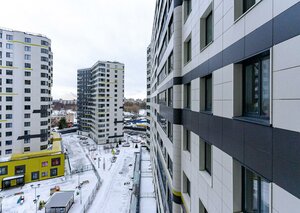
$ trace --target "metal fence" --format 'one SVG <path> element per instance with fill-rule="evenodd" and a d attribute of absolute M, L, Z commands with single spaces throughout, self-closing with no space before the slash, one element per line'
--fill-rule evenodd
<path fill-rule="evenodd" d="M 95 174 L 97 178 L 97 183 L 93 190 L 92 191 L 92 192 L 89 196 L 83 207 L 83 210 L 82 208 L 81 213 L 86 213 L 92 204 L 102 184 L 102 182 L 101 178 L 96 169 L 94 165 L 91 161 L 88 155 L 86 153 L 86 156 L 89 160 L 91 163 L 91 165 L 90 165 Z"/>
<path fill-rule="evenodd" d="M 89 196 L 83 207 L 83 210 L 82 208 L 81 213 L 86 213 L 92 204 L 102 184 L 102 181 L 99 182 L 98 181 L 92 192 Z"/>

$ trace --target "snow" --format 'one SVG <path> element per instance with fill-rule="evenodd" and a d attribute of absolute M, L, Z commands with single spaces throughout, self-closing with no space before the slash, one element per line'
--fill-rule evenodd
<path fill-rule="evenodd" d="M 36 189 L 37 195 L 40 195 L 39 201 L 42 200 L 47 201 L 50 197 L 50 188 L 57 186 L 59 186 L 61 191 L 65 191 L 74 190 L 79 191 L 75 188 L 78 186 L 78 178 L 82 183 L 85 179 L 89 181 L 89 183 L 83 185 L 81 189 L 83 195 L 90 194 L 96 184 L 97 180 L 95 176 L 93 171 L 87 171 L 79 175 L 75 175 L 57 178 L 26 184 L 22 187 L 15 188 L 7 190 L 0 192 L 0 196 L 4 196 L 2 203 L 3 212 L 8 213 L 30 213 L 35 212 L 35 204 L 32 202 L 35 198 L 34 189 L 29 185 L 33 184 L 35 187 L 39 182 L 40 187 Z M 75 202 L 71 208 L 70 212 L 79 212 L 82 208 L 80 204 L 80 196 L 75 194 Z M 25 202 L 21 205 L 16 203 L 21 195 L 15 195 L 15 193 L 20 193 L 20 191 L 24 193 Z M 86 203 L 88 196 L 82 196 L 82 203 Z M 43 210 L 37 212 L 43 212 L 46 210 L 42 209 Z"/>
<path fill-rule="evenodd" d="M 58 185 L 62 191 L 75 190 L 75 200 L 73 205 L 70 210 L 70 213 L 81 213 L 86 202 L 91 194 L 95 192 L 95 188 L 98 181 L 92 167 L 91 162 L 93 164 L 101 179 L 102 184 L 94 199 L 92 204 L 88 210 L 91 213 L 97 212 L 114 213 L 125 213 L 129 212 L 133 183 L 133 174 L 135 159 L 135 153 L 140 151 L 140 143 L 133 143 L 132 140 L 144 141 L 138 136 L 132 136 L 124 135 L 130 144 L 130 147 L 119 147 L 120 153 L 116 155 L 117 159 L 114 163 L 110 162 L 113 155 L 111 149 L 104 149 L 106 145 L 96 145 L 93 140 L 87 137 L 85 140 L 80 140 L 80 136 L 73 134 L 62 135 L 62 141 L 64 149 L 68 152 L 69 162 L 67 159 L 65 164 L 67 176 L 63 177 L 30 183 L 25 185 L 21 188 L 14 188 L 0 192 L 0 196 L 4 196 L 3 203 L 3 212 L 13 213 L 17 212 L 24 213 L 30 213 L 35 211 L 34 196 L 34 190 L 29 186 L 32 184 L 37 185 L 39 182 L 40 186 L 37 190 L 37 194 L 41 196 L 39 200 L 47 201 L 50 197 L 50 189 Z M 144 149 L 142 149 L 141 193 L 140 213 L 149 213 L 156 212 L 156 207 L 150 157 L 149 152 Z M 80 204 L 80 195 L 77 194 L 78 190 L 78 182 L 89 181 L 82 186 L 82 201 Z M 16 204 L 20 196 L 14 193 L 24 192 L 25 201 L 23 205 Z M 75 173 L 83 170 L 86 172 Z M 138 144 L 139 148 L 133 148 Z M 42 210 L 37 212 L 44 212 L 44 208 Z"/>
<path fill-rule="evenodd" d="M 145 213 L 143 212 L 152 213 L 156 213 L 156 202 L 154 189 L 152 171 L 150 157 L 149 151 L 145 150 L 147 149 L 142 149 L 141 160 L 142 160 L 141 165 L 141 175 L 140 196 L 140 212 Z"/>

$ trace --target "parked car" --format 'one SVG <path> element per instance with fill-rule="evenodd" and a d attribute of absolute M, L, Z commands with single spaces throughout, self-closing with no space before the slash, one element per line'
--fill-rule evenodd
<path fill-rule="evenodd" d="M 126 143 L 122 144 L 123 147 L 130 147 L 130 145 L 127 141 Z"/>
<path fill-rule="evenodd" d="M 118 157 L 114 156 L 111 158 L 111 163 L 115 163 L 117 158 Z"/>

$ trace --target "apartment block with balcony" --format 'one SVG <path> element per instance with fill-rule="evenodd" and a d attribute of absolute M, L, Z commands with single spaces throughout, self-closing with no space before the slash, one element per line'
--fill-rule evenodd
<path fill-rule="evenodd" d="M 5 29 L 0 29 L 0 157 L 5 157 L 14 154 L 19 154 L 29 152 L 35 152 L 47 149 L 50 135 L 50 115 L 51 111 L 50 107 L 52 102 L 51 91 L 53 80 L 53 55 L 51 49 L 51 40 L 43 35 L 29 33 Z"/>
<path fill-rule="evenodd" d="M 214 213 L 251 212 L 264 213 L 297 212 L 300 207 L 300 162 L 299 151 L 300 147 L 300 64 L 299 60 L 300 34 L 299 16 L 300 10 L 300 2 L 295 0 L 287 1 L 265 0 L 157 0 L 153 25 L 151 43 L 147 50 L 150 60 L 150 74 L 147 69 L 147 92 L 150 127 L 149 136 L 157 202 L 158 212 L 187 212 Z"/>
<path fill-rule="evenodd" d="M 102 61 L 97 61 L 91 68 L 83 69 L 79 69 L 77 75 L 78 105 L 78 111 L 79 127 L 80 133 L 90 136 L 96 143 L 100 144 L 112 142 L 117 142 L 123 139 L 123 111 L 124 89 L 124 64 L 118 62 Z"/>

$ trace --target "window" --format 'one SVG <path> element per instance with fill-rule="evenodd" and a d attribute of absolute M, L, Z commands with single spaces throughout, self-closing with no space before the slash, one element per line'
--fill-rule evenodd
<path fill-rule="evenodd" d="M 6 119 L 12 119 L 13 115 L 12 117 L 12 114 L 6 114 Z"/>
<path fill-rule="evenodd" d="M 190 109 L 191 107 L 191 83 L 186 84 L 184 85 L 185 93 L 185 108 L 186 108 Z"/>
<path fill-rule="evenodd" d="M 31 64 L 29 63 L 25 63 L 24 67 L 27 68 L 31 68 Z"/>
<path fill-rule="evenodd" d="M 25 88 L 24 91 L 26 93 L 31 93 L 31 89 L 29 88 Z"/>
<path fill-rule="evenodd" d="M 173 34 L 174 30 L 173 16 L 172 16 L 169 23 L 168 30 L 168 40 L 170 40 Z"/>
<path fill-rule="evenodd" d="M 167 125 L 168 123 L 167 132 L 168 130 L 167 134 L 168 132 L 168 137 L 172 143 L 173 135 L 173 124 L 172 123 L 168 121 Z"/>
<path fill-rule="evenodd" d="M 26 110 L 30 110 L 31 108 L 31 106 L 29 105 L 25 105 L 24 108 Z"/>
<path fill-rule="evenodd" d="M 38 171 L 36 172 L 32 172 L 31 174 L 31 178 L 32 180 L 36 180 L 39 179 L 39 172 Z"/>
<path fill-rule="evenodd" d="M 60 158 L 55 158 L 51 159 L 51 166 L 56 166 L 60 165 Z"/>
<path fill-rule="evenodd" d="M 205 39 L 205 43 L 206 47 L 211 41 L 212 43 L 213 38 L 213 34 L 212 36 L 213 30 L 212 14 L 212 12 L 211 11 L 207 17 L 206 16 L 206 21 L 205 28 L 206 26 Z"/>
<path fill-rule="evenodd" d="M 44 161 L 43 163 L 42 161 L 42 167 L 44 167 L 48 166 L 48 161 Z"/>
<path fill-rule="evenodd" d="M 173 163 L 169 155 L 167 156 L 168 170 L 169 172 L 171 177 L 173 177 Z"/>
<path fill-rule="evenodd" d="M 31 80 L 26 80 L 24 81 L 25 85 L 31 85 Z"/>
<path fill-rule="evenodd" d="M 42 177 L 47 177 L 48 176 L 48 172 L 42 172 Z"/>
<path fill-rule="evenodd" d="M 31 76 L 31 72 L 25 71 L 24 75 L 25 73 L 25 76 Z"/>
<path fill-rule="evenodd" d="M 15 175 L 25 174 L 25 165 L 21 165 L 19 166 L 15 166 Z"/>
<path fill-rule="evenodd" d="M 6 128 L 12 128 L 12 123 L 5 123 Z"/>
<path fill-rule="evenodd" d="M 41 53 L 43 53 L 48 54 L 48 50 L 47 49 L 41 48 Z"/>
<path fill-rule="evenodd" d="M 52 177 L 53 176 L 57 176 L 57 168 L 53 168 L 51 169 L 50 170 L 50 176 Z"/>
<path fill-rule="evenodd" d="M 200 199 L 199 200 L 199 213 L 208 213 L 205 207 Z"/>
<path fill-rule="evenodd" d="M 13 101 L 13 97 L 11 96 L 7 96 L 6 99 L 7 102 L 12 102 Z"/>
<path fill-rule="evenodd" d="M 192 52 L 191 47 L 191 36 L 187 37 L 189 38 L 184 42 L 184 64 L 186 64 L 191 61 L 191 55 L 192 54 L 191 50 Z"/>
<path fill-rule="evenodd" d="M 29 46 L 24 46 L 24 50 L 27 52 L 30 52 L 31 51 L 31 47 Z"/>
<path fill-rule="evenodd" d="M 6 149 L 5 152 L 5 154 L 12 154 L 12 149 Z"/>
<path fill-rule="evenodd" d="M 11 61 L 6 61 L 6 66 L 8 66 L 12 67 L 13 66 L 13 62 Z"/>
<path fill-rule="evenodd" d="M 200 153 L 199 160 L 200 171 L 205 171 L 209 174 L 211 175 L 212 167 L 212 156 L 211 145 L 206 142 L 202 139 L 200 137 L 200 141 L 199 152 Z"/>
<path fill-rule="evenodd" d="M 6 40 L 13 40 L 13 35 L 6 35 Z"/>
<path fill-rule="evenodd" d="M 212 111 L 212 76 L 211 74 L 206 76 L 202 78 L 201 79 L 200 83 L 204 85 L 201 85 L 200 94 L 200 99 L 203 103 L 201 107 L 200 106 L 201 111 L 205 111 L 210 112 Z"/>
<path fill-rule="evenodd" d="M 8 58 L 12 58 L 13 54 L 12 52 L 6 52 L 6 57 Z"/>
<path fill-rule="evenodd" d="M 200 50 L 202 50 L 210 44 L 213 40 L 213 17 L 212 4 L 209 5 L 209 6 L 203 14 L 200 20 Z"/>
<path fill-rule="evenodd" d="M 264 179 L 251 171 L 243 167 L 242 170 L 242 212 L 246 212 L 269 213 L 269 182 L 268 182 Z"/>
<path fill-rule="evenodd" d="M 24 152 L 29 152 L 30 151 L 30 147 L 24 147 Z"/>
<path fill-rule="evenodd" d="M 186 21 L 190 14 L 192 10 L 192 1 L 190 0 L 184 0 L 184 20 Z"/>
<path fill-rule="evenodd" d="M 168 73 L 172 72 L 174 67 L 174 58 L 173 51 L 172 51 L 168 58 Z"/>
<path fill-rule="evenodd" d="M 267 119 L 269 119 L 270 113 L 270 57 L 269 52 L 253 57 L 248 60 L 243 62 L 243 115 L 246 116 Z"/>
<path fill-rule="evenodd" d="M 12 108 L 12 105 L 7 105 L 6 108 L 6 110 L 12 110 L 13 106 Z"/>
<path fill-rule="evenodd" d="M 13 89 L 11 88 L 6 88 L 6 92 L 8 93 L 12 93 L 13 91 Z"/>
<path fill-rule="evenodd" d="M 189 152 L 190 152 L 191 148 L 191 132 L 185 129 L 184 132 L 184 148 L 183 146 L 184 150 L 185 150 Z"/>
<path fill-rule="evenodd" d="M 25 37 L 25 42 L 27 43 L 31 43 L 31 38 L 29 38 Z"/>
<path fill-rule="evenodd" d="M 31 100 L 31 98 L 29 97 L 24 97 L 24 101 L 26 102 L 30 102 Z"/>
<path fill-rule="evenodd" d="M 25 54 L 24 57 L 25 60 L 31 60 L 31 55 Z"/>
<path fill-rule="evenodd" d="M 49 44 L 47 41 L 41 40 L 41 45 L 48 46 Z"/>
<path fill-rule="evenodd" d="M 6 137 L 12 136 L 12 132 L 7 132 L 5 133 Z"/>
<path fill-rule="evenodd" d="M 168 106 L 171 106 L 169 107 L 173 106 L 173 87 L 172 87 L 168 89 Z"/>
<path fill-rule="evenodd" d="M 0 175 L 7 175 L 8 173 L 8 167 L 6 166 L 1 166 L 0 169 Z"/>
<path fill-rule="evenodd" d="M 30 126 L 30 122 L 24 122 L 24 126 L 27 127 L 29 127 Z"/>
<path fill-rule="evenodd" d="M 5 142 L 6 147 L 7 146 L 12 145 L 12 140 L 8 140 L 6 141 Z"/>
<path fill-rule="evenodd" d="M 183 192 L 188 194 L 190 197 L 191 193 L 191 185 L 189 180 L 185 173 L 183 171 Z"/>
<path fill-rule="evenodd" d="M 12 84 L 13 83 L 13 79 L 6 79 L 6 84 Z"/>
<path fill-rule="evenodd" d="M 24 118 L 30 118 L 30 113 L 25 113 L 24 116 Z"/>
<path fill-rule="evenodd" d="M 6 75 L 13 75 L 13 70 L 6 70 Z"/>
<path fill-rule="evenodd" d="M 234 17 L 236 21 L 241 15 L 243 15 L 245 13 L 257 3 L 258 2 L 262 0 L 234 0 Z"/>

